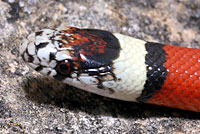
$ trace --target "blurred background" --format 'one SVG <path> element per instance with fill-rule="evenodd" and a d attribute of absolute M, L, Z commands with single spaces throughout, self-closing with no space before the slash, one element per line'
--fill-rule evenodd
<path fill-rule="evenodd" d="M 32 32 L 45 28 L 54 28 L 68 26 L 73 26 L 81 28 L 95 28 L 124 34 L 145 40 L 182 46 L 200 48 L 200 0 L 0 0 L 0 95 L 0 133 L 35 133 L 62 134 L 67 133 L 80 134 L 78 133 L 89 134 L 101 133 L 108 134 L 118 134 L 125 133 L 134 134 L 153 133 L 151 134 L 164 133 L 170 134 L 177 133 L 200 133 L 200 115 L 197 113 L 169 108 L 129 102 L 125 102 L 106 98 L 96 95 L 88 93 L 42 76 L 26 66 L 20 57 L 18 49 L 22 39 Z"/>

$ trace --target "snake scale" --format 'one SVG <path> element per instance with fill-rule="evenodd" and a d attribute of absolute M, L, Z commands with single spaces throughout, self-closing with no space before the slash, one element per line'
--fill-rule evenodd
<path fill-rule="evenodd" d="M 112 33 L 107 31 L 95 29 L 81 29 L 73 27 L 67 27 L 63 29 L 43 29 L 31 34 L 24 40 L 20 46 L 20 53 L 23 59 L 30 67 L 43 74 L 54 78 L 70 85 L 93 93 L 112 98 L 127 101 L 147 103 L 193 111 L 200 112 L 200 49 L 194 48 L 189 48 L 181 47 L 165 44 L 144 41 L 139 39 L 117 33 Z"/>

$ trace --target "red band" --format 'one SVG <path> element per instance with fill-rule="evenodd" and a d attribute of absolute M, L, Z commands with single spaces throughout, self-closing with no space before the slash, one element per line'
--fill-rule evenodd
<path fill-rule="evenodd" d="M 170 107 L 178 108 L 186 110 L 190 110 L 198 112 L 200 112 L 200 51 L 199 49 L 195 49 L 180 47 L 168 45 L 166 45 L 162 48 L 165 50 L 166 54 L 166 61 L 164 65 L 167 70 L 167 76 L 161 89 L 155 92 L 150 99 L 147 100 L 147 103 L 162 105 Z"/>

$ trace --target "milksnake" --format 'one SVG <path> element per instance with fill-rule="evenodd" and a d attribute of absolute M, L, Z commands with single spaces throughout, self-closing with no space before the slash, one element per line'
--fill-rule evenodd
<path fill-rule="evenodd" d="M 44 29 L 31 34 L 24 40 L 20 46 L 20 53 L 24 61 L 31 67 L 42 74 L 47 75 L 70 85 L 93 93 L 112 98 L 121 100 L 148 103 L 198 112 L 200 112 L 200 49 L 180 47 L 164 44 L 149 42 L 138 39 L 117 33 L 113 33 L 106 31 L 95 29 L 81 29 L 73 27 L 67 27 L 63 29 Z"/>

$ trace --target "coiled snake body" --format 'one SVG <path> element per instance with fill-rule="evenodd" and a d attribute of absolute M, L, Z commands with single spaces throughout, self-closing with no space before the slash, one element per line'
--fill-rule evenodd
<path fill-rule="evenodd" d="M 148 103 L 165 106 L 200 112 L 200 49 L 181 47 L 158 43 L 148 42 L 131 37 L 116 33 L 111 33 L 107 31 L 92 29 L 80 29 L 73 27 L 68 27 L 62 30 L 44 29 L 31 34 L 24 40 L 20 46 L 20 52 L 25 62 L 34 69 L 41 73 L 52 77 L 63 82 L 81 89 L 104 96 L 122 100 Z"/>

